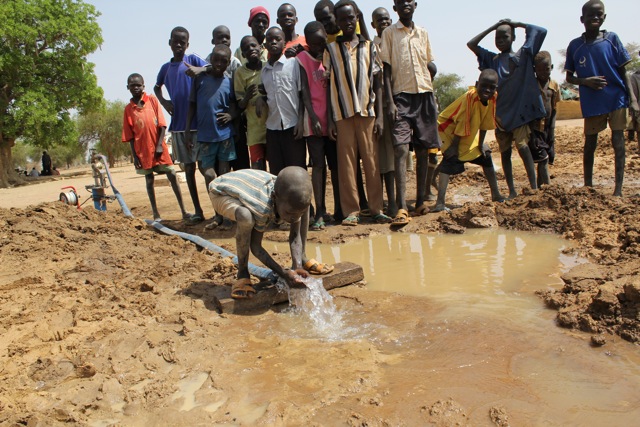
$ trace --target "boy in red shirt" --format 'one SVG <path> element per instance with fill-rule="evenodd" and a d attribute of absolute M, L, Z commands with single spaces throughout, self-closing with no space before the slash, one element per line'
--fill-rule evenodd
<path fill-rule="evenodd" d="M 137 173 L 145 176 L 147 191 L 151 205 L 154 221 L 162 221 L 157 208 L 154 186 L 154 172 L 166 174 L 179 204 L 183 219 L 187 219 L 191 216 L 185 211 L 179 185 L 170 155 L 164 140 L 166 128 L 166 123 L 157 98 L 144 92 L 144 79 L 140 74 L 134 73 L 127 78 L 127 86 L 132 96 L 130 103 L 125 107 L 123 123 L 122 141 L 130 143 L 135 168 Z"/>

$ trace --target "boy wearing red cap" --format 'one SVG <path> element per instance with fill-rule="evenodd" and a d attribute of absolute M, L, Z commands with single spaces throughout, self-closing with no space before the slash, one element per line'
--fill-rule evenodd
<path fill-rule="evenodd" d="M 262 6 L 256 6 L 250 10 L 250 14 L 248 22 L 248 26 L 252 29 L 252 35 L 258 42 L 260 45 L 261 62 L 266 62 L 268 58 L 268 53 L 264 44 L 266 31 L 269 27 L 270 23 L 270 16 L 268 10 Z M 243 56 L 241 47 L 239 46 L 233 55 L 241 61 L 242 65 L 247 64 L 247 59 Z"/>

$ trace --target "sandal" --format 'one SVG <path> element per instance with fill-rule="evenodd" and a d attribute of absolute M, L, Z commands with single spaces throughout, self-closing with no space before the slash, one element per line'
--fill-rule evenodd
<path fill-rule="evenodd" d="M 366 209 L 362 209 L 359 213 L 359 216 L 362 217 L 371 217 L 372 215 L 372 213 L 370 209 L 368 208 L 364 208 Z"/>
<path fill-rule="evenodd" d="M 189 225 L 195 225 L 200 223 L 204 221 L 204 219 L 203 215 L 199 214 L 192 214 L 190 218 L 186 220 Z"/>
<path fill-rule="evenodd" d="M 349 216 L 344 219 L 343 219 L 341 224 L 344 226 L 357 226 L 359 222 L 359 217 L 354 215 L 349 215 Z"/>
<path fill-rule="evenodd" d="M 423 203 L 415 208 L 415 212 L 416 214 L 421 216 L 425 215 L 429 212 L 429 208 Z"/>
<path fill-rule="evenodd" d="M 243 279 L 238 279 L 233 283 L 231 293 L 231 298 L 236 299 L 247 299 L 251 298 L 253 294 L 257 294 L 255 290 L 251 284 L 251 278 L 241 278 Z"/>
<path fill-rule="evenodd" d="M 216 215 L 213 219 L 211 223 L 207 224 L 205 227 L 206 230 L 212 230 L 216 229 L 222 225 L 224 221 L 224 219 L 222 216 Z"/>
<path fill-rule="evenodd" d="M 373 217 L 373 220 L 378 224 L 387 224 L 392 222 L 393 220 L 392 218 L 388 216 L 383 213 L 379 213 Z"/>
<path fill-rule="evenodd" d="M 314 259 L 310 259 L 304 264 L 303 268 L 308 272 L 314 275 L 322 275 L 330 273 L 334 270 L 334 266 L 332 265 L 320 263 Z"/>
<path fill-rule="evenodd" d="M 411 220 L 411 219 L 407 210 L 403 209 L 399 209 L 397 214 L 395 218 L 392 220 L 391 225 L 394 226 L 403 226 L 408 224 Z"/>
<path fill-rule="evenodd" d="M 323 219 L 320 219 L 311 224 L 310 229 L 310 230 L 314 231 L 318 231 L 326 229 L 325 228 L 325 223 Z"/>

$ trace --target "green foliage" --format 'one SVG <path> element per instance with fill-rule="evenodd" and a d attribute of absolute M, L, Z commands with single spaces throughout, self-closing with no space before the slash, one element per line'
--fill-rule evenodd
<path fill-rule="evenodd" d="M 462 85 L 462 77 L 454 73 L 441 73 L 436 76 L 433 82 L 435 95 L 439 106 L 439 111 L 442 111 L 449 105 L 459 97 L 463 95 L 468 89 Z"/>
<path fill-rule="evenodd" d="M 77 0 L 3 0 L 0 5 L 0 135 L 3 140 L 13 140 L 20 138 L 25 142 L 47 148 L 57 144 L 72 143 L 75 135 L 75 125 L 70 113 L 74 108 L 81 112 L 93 109 L 101 104 L 103 95 L 102 89 L 98 87 L 93 64 L 87 61 L 87 55 L 95 51 L 103 41 L 97 19 L 99 14 L 93 6 Z"/>
<path fill-rule="evenodd" d="M 105 154 L 108 160 L 109 164 L 114 165 L 114 163 L 130 153 L 130 145 L 126 143 L 121 143 L 122 135 L 123 114 L 126 103 L 119 101 L 109 101 L 101 110 L 89 112 L 80 116 L 78 122 L 78 127 L 79 139 L 81 143 L 90 146 L 94 146 L 101 153 Z"/>

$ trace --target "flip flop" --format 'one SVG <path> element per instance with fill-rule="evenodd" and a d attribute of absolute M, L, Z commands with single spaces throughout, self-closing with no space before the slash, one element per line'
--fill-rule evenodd
<path fill-rule="evenodd" d="M 416 214 L 421 216 L 425 215 L 429 212 L 429 208 L 423 203 L 415 208 L 415 212 Z"/>
<path fill-rule="evenodd" d="M 372 213 L 370 209 L 366 208 L 367 209 L 363 209 L 359 212 L 359 216 L 362 217 L 371 217 L 372 215 Z"/>
<path fill-rule="evenodd" d="M 238 279 L 233 283 L 231 293 L 231 297 L 234 299 L 248 299 L 252 297 L 256 292 L 251 283 L 251 278 L 241 278 L 243 279 Z"/>
<path fill-rule="evenodd" d="M 411 220 L 411 219 L 407 210 L 403 209 L 399 209 L 397 214 L 395 218 L 391 221 L 391 226 L 403 226 L 408 224 Z"/>
<path fill-rule="evenodd" d="M 314 231 L 318 231 L 326 229 L 325 228 L 325 223 L 323 219 L 321 219 L 311 224 L 310 229 L 310 230 Z"/>
<path fill-rule="evenodd" d="M 211 222 L 205 226 L 206 231 L 207 230 L 213 230 L 218 228 L 222 225 L 224 221 L 223 217 L 215 216 Z"/>
<path fill-rule="evenodd" d="M 354 215 L 351 215 L 342 220 L 341 224 L 344 226 L 357 226 L 359 221 L 359 217 Z"/>
<path fill-rule="evenodd" d="M 327 264 L 320 263 L 314 259 L 310 259 L 304 264 L 303 268 L 308 272 L 314 275 L 322 275 L 330 273 L 334 270 L 334 266 Z"/>
<path fill-rule="evenodd" d="M 189 225 L 195 225 L 200 223 L 204 221 L 204 217 L 202 215 L 198 214 L 193 214 L 190 218 L 186 220 Z"/>
<path fill-rule="evenodd" d="M 393 220 L 392 218 L 388 216 L 383 213 L 379 213 L 373 217 L 373 220 L 378 224 L 387 224 L 392 222 Z"/>

